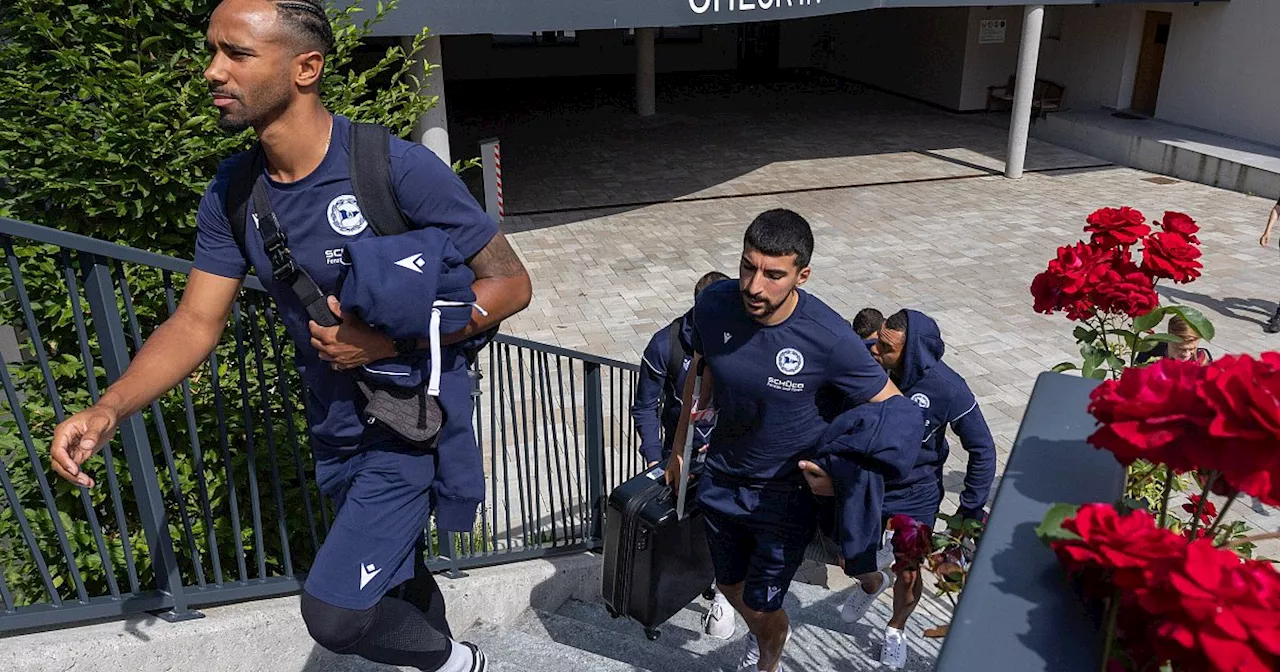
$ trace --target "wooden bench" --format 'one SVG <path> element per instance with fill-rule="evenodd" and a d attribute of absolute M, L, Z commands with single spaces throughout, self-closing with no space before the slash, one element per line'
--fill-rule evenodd
<path fill-rule="evenodd" d="M 1065 87 L 1057 83 L 1042 79 L 1036 79 L 1033 86 L 1032 116 L 1044 118 L 1050 112 L 1058 111 L 1061 107 L 1065 91 Z M 1006 84 L 989 86 L 986 109 L 989 113 L 998 107 L 1002 109 L 1012 109 L 1016 81 L 1014 76 L 1010 76 Z"/>

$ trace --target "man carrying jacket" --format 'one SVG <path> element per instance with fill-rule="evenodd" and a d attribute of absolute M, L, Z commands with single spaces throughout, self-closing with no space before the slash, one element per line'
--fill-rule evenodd
<path fill-rule="evenodd" d="M 393 138 L 388 162 L 393 189 L 410 229 L 436 228 L 446 234 L 475 277 L 471 289 L 478 307 L 465 327 L 433 343 L 426 339 L 393 339 L 344 310 L 336 294 L 342 251 L 351 243 L 374 235 L 352 192 L 349 155 L 349 119 L 331 114 L 321 102 L 319 86 L 334 35 L 320 0 L 223 0 L 211 15 L 206 41 L 210 60 L 204 73 L 224 131 L 255 130 L 265 162 L 258 176 L 295 264 L 311 276 L 342 324 L 328 328 L 313 321 L 291 285 L 273 278 L 273 264 L 257 226 L 247 226 L 243 247 L 237 241 L 226 210 L 229 184 L 246 170 L 253 152 L 244 152 L 224 161 L 198 206 L 195 263 L 178 310 L 156 329 L 127 370 L 93 406 L 58 425 L 50 450 L 54 469 L 64 479 L 87 488 L 95 482 L 81 466 L 110 440 L 118 424 L 181 382 L 207 359 L 219 340 L 245 275 L 253 269 L 272 297 L 297 350 L 297 366 L 309 390 L 308 418 L 319 486 L 337 505 L 337 515 L 302 588 L 302 615 L 312 636 L 325 648 L 383 663 L 441 672 L 482 672 L 487 661 L 475 646 L 452 640 L 441 593 L 422 563 L 421 543 L 432 510 L 441 530 L 470 531 L 484 491 L 482 463 L 472 434 L 470 387 L 463 359 L 453 345 L 480 334 L 527 306 L 532 293 L 528 275 L 509 244 L 448 167 L 424 147 Z M 444 417 L 435 451 L 418 449 L 365 425 L 364 404 L 352 372 L 372 362 L 409 354 L 443 344 L 439 401 Z M 431 313 L 431 298 L 400 296 L 405 308 Z M 252 200 L 244 204 L 249 223 L 265 214 Z"/>
<path fill-rule="evenodd" d="M 924 441 L 914 467 L 901 479 L 886 479 L 883 512 L 885 519 L 900 513 L 933 528 L 944 495 L 943 475 L 950 448 L 945 435 L 949 425 L 968 454 L 968 464 L 958 513 L 961 517 L 981 520 L 995 474 L 996 460 L 994 441 L 975 398 L 964 379 L 941 360 L 946 348 L 935 320 L 915 310 L 903 310 L 890 316 L 880 330 L 871 352 L 906 397 L 919 406 L 925 416 Z M 902 570 L 893 582 L 888 576 L 877 584 L 855 587 L 840 612 L 847 622 L 859 621 L 880 592 L 892 584 L 894 589 L 894 613 L 888 623 L 880 660 L 892 669 L 902 669 L 907 659 L 906 623 L 922 594 L 922 581 L 917 567 Z"/>

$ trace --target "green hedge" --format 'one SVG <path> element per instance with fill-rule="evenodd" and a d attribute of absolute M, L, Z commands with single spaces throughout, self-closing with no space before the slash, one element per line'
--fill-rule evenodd
<path fill-rule="evenodd" d="M 109 0 L 80 4 L 51 3 L 46 0 L 10 0 L 0 7 L 0 158 L 0 215 L 182 258 L 193 256 L 195 208 L 219 161 L 251 145 L 251 132 L 230 137 L 219 131 L 202 73 L 207 60 L 202 33 L 214 0 Z M 239 579 L 237 547 L 245 552 L 249 577 L 256 577 L 259 552 L 270 576 L 285 571 L 280 524 L 287 528 L 294 569 L 304 571 L 315 550 L 305 508 L 309 504 L 319 529 L 321 503 L 309 476 L 310 463 L 298 376 L 280 324 L 267 325 L 260 297 L 249 297 L 241 320 L 248 356 L 238 358 L 234 330 L 229 328 L 216 354 L 224 415 L 219 420 L 211 370 L 206 365 L 189 380 L 194 412 L 189 423 L 181 389 L 158 401 L 173 452 L 179 490 L 173 486 L 153 412 L 144 413 L 170 526 L 185 583 L 197 583 L 194 543 L 206 581 L 213 581 L 213 538 L 223 580 Z M 18 394 L 18 414 L 9 399 L 0 400 L 0 455 L 16 493 L 16 502 L 0 493 L 0 568 L 18 606 L 50 600 L 19 527 L 17 510 L 24 511 L 62 599 L 75 599 L 71 576 L 36 476 L 41 473 L 52 483 L 57 513 L 90 596 L 107 594 L 109 577 L 128 592 L 124 554 L 133 554 L 143 589 L 154 585 L 128 473 L 117 440 L 112 458 L 121 496 L 119 503 L 111 499 L 104 455 L 85 465 L 101 484 L 88 495 L 56 479 L 47 464 L 48 443 L 58 419 L 27 333 L 25 361 L 6 363 Z M 329 109 L 359 120 L 382 123 L 404 136 L 435 100 L 421 97 L 399 46 L 372 53 L 361 42 L 392 3 L 364 22 L 356 8 L 333 12 L 336 47 L 327 64 L 323 90 Z M 14 252 L 51 365 L 57 397 L 69 415 L 90 403 L 89 380 L 106 387 L 92 320 L 86 316 L 92 374 L 82 359 L 71 295 L 78 293 L 83 312 L 89 312 L 83 294 L 68 287 L 59 250 L 14 240 Z M 148 334 L 168 314 L 164 275 L 155 269 L 126 265 L 121 271 L 133 297 L 141 334 Z M 23 325 L 12 274 L 0 270 L 0 324 Z M 254 539 L 250 509 L 250 476 L 259 484 L 263 539 Z M 267 428 L 274 434 L 283 508 L 276 506 Z M 107 571 L 89 521 L 91 513 L 100 522 L 111 571 Z M 237 540 L 230 511 L 234 485 L 241 529 Z M 214 515 L 203 515 L 200 483 L 205 484 Z M 22 441 L 16 414 L 30 426 L 31 443 Z M 193 424 L 203 464 L 198 467 L 189 424 Z M 247 408 L 256 450 L 248 451 Z M 174 275 L 170 285 L 179 297 L 184 278 Z M 264 361 L 260 371 L 251 347 L 260 347 Z M 255 320 L 249 320 L 248 303 L 255 303 Z"/>

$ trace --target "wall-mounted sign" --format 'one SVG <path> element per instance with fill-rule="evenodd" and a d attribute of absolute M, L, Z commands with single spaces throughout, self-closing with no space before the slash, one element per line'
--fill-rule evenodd
<path fill-rule="evenodd" d="M 822 0 L 688 0 L 688 4 L 691 10 L 697 14 L 762 10 L 779 9 L 783 7 L 792 7 L 797 6 L 804 7 L 822 4 Z"/>
<path fill-rule="evenodd" d="M 1007 20 L 1001 19 L 989 19 L 981 21 L 980 25 L 979 44 L 1000 44 L 1006 41 Z"/>

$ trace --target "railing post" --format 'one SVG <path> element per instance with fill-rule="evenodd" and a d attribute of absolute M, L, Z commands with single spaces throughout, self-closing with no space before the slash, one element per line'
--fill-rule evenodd
<path fill-rule="evenodd" d="M 121 420 L 119 435 L 126 459 L 158 589 L 172 597 L 173 609 L 157 614 L 169 623 L 203 617 L 202 613 L 189 609 L 168 526 L 163 499 L 144 421 L 140 414 L 135 414 Z M 83 252 L 79 258 L 87 296 L 105 370 L 109 383 L 117 380 L 128 366 L 129 358 L 122 319 L 108 259 Z"/>
<path fill-rule="evenodd" d="M 587 497 L 590 508 L 590 541 L 597 546 L 602 540 L 603 517 L 605 512 L 604 433 L 603 395 L 601 365 L 593 362 L 584 362 L 585 382 L 585 403 L 584 414 L 587 474 Z"/>

